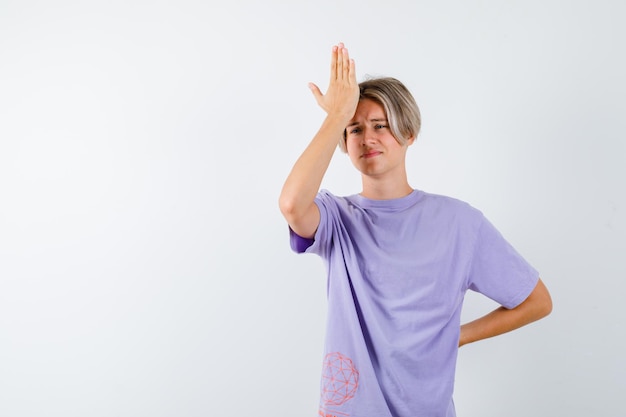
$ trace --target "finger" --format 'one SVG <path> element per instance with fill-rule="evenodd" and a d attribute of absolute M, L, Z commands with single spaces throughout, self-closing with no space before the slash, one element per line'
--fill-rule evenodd
<path fill-rule="evenodd" d="M 347 80 L 349 80 L 350 70 L 350 62 L 349 53 L 347 49 L 348 48 L 343 48 L 342 53 L 342 79 Z"/>
<path fill-rule="evenodd" d="M 333 46 L 331 54 L 330 79 L 332 80 L 336 78 L 337 64 L 337 54 L 338 48 L 337 46 Z"/>
<path fill-rule="evenodd" d="M 343 44 L 340 43 L 337 50 L 337 61 L 335 79 L 341 79 L 343 78 L 344 66 L 344 58 L 343 60 L 344 49 Z"/>
<path fill-rule="evenodd" d="M 313 95 L 318 103 L 320 102 L 320 100 L 323 96 L 318 86 L 315 84 L 311 82 L 307 84 L 309 88 L 313 94 Z"/>
<path fill-rule="evenodd" d="M 355 61 L 354 59 L 350 59 L 349 62 L 349 79 L 352 83 L 356 84 L 356 76 Z"/>

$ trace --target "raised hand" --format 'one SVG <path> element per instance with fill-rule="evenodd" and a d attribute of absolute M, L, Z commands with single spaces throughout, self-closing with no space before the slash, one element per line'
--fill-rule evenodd
<path fill-rule="evenodd" d="M 355 64 L 354 60 L 350 59 L 348 51 L 342 42 L 332 48 L 330 79 L 329 86 L 326 94 L 322 94 L 318 86 L 313 83 L 308 84 L 319 106 L 329 115 L 334 115 L 349 119 L 353 117 L 359 100 L 359 87 L 356 79 Z"/>

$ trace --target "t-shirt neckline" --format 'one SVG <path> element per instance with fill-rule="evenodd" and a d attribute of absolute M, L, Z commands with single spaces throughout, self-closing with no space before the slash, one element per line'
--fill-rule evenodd
<path fill-rule="evenodd" d="M 366 209 L 382 209 L 399 210 L 407 208 L 415 204 L 420 197 L 421 193 L 419 190 L 413 189 L 413 191 L 406 196 L 398 198 L 382 200 L 372 199 L 365 197 L 360 194 L 356 194 L 349 197 L 356 205 Z"/>

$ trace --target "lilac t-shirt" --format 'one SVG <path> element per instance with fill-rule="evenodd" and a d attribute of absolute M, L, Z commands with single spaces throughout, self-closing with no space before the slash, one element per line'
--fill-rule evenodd
<path fill-rule="evenodd" d="M 305 239 L 290 231 L 291 248 L 297 252 L 316 253 L 326 261 L 328 276 L 327 290 L 328 302 L 327 330 L 322 374 L 319 415 L 350 417 L 454 417 L 455 413 L 452 399 L 462 304 L 467 289 L 479 292 L 508 308 L 513 308 L 526 299 L 538 281 L 538 272 L 523 259 L 479 211 L 459 200 L 415 190 L 406 197 L 390 200 L 371 200 L 358 195 L 340 198 L 322 189 L 316 198 L 321 217 L 314 239 Z"/>

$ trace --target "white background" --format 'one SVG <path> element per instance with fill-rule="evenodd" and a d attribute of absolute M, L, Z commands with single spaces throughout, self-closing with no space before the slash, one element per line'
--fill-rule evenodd
<path fill-rule="evenodd" d="M 480 209 L 540 272 L 554 299 L 554 313 L 545 320 L 508 335 L 464 347 L 460 352 L 455 396 L 458 416 L 521 416 L 624 417 L 626 384 L 626 243 L 626 136 L 626 7 L 622 1 L 464 1 L 241 1 L 0 1 L 0 416 L 314 416 L 317 410 L 326 307 L 324 267 L 319 257 L 292 254 L 277 202 L 283 179 L 324 118 L 306 86 L 310 80 L 326 89 L 331 45 L 343 40 L 356 60 L 358 76 L 387 75 L 401 79 L 413 92 L 423 113 L 423 132 L 409 152 L 409 177 L 414 187 L 463 199 Z M 340 195 L 359 192 L 359 175 L 338 151 L 323 185 Z M 468 320 L 495 307 L 479 296 L 468 294 L 464 316 Z"/>

